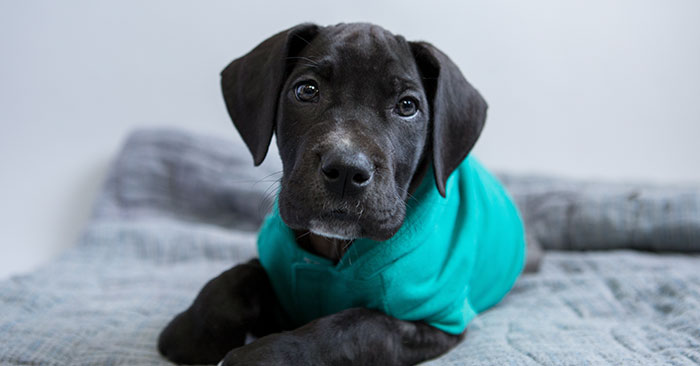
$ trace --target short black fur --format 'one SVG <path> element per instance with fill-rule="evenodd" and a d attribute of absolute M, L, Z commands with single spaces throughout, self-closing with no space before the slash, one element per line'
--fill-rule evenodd
<path fill-rule="evenodd" d="M 372 24 L 341 24 L 329 27 L 302 24 L 273 36 L 242 57 L 232 62 L 222 73 L 221 85 L 229 114 L 252 154 L 256 166 L 264 160 L 274 131 L 284 167 L 279 205 L 282 220 L 295 230 L 347 240 L 364 237 L 380 240 L 389 239 L 402 225 L 409 194 L 422 179 L 428 165 L 432 161 L 437 189 L 444 195 L 446 179 L 467 155 L 479 136 L 486 117 L 486 103 L 447 56 L 428 43 L 408 41 Z M 285 327 L 276 321 L 283 314 L 265 271 L 256 259 L 224 272 L 206 285 L 189 308 L 174 318 L 159 337 L 159 350 L 164 356 L 177 363 L 215 363 L 224 358 L 223 365 L 412 365 L 443 354 L 458 343 L 464 336 L 445 333 L 424 323 L 403 321 L 370 309 L 356 308 L 318 319 L 300 328 L 278 333 Z M 312 82 L 318 89 L 318 98 L 306 100 L 298 98 L 297 87 Z M 406 97 L 418 105 L 414 115 L 397 114 L 396 105 Z M 245 334 L 250 332 L 262 338 L 244 346 Z"/>

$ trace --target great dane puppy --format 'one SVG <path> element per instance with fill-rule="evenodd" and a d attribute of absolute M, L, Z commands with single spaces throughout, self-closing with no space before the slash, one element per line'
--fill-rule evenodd
<path fill-rule="evenodd" d="M 306 23 L 274 35 L 223 69 L 221 85 L 229 114 L 258 166 L 264 159 L 274 132 L 283 164 L 281 187 L 273 213 L 262 229 L 259 244 L 260 258 L 234 267 L 207 283 L 189 308 L 175 317 L 160 335 L 158 348 L 172 362 L 190 364 L 221 363 L 225 365 L 412 365 L 444 354 L 461 340 L 470 317 L 498 301 L 511 286 L 523 266 L 524 240 L 515 209 L 502 193 L 482 199 L 453 186 L 466 179 L 470 188 L 496 184 L 468 155 L 485 124 L 487 104 L 447 56 L 427 42 L 411 42 L 372 24 L 342 24 L 324 27 Z M 470 235 L 468 223 L 479 222 L 484 207 L 494 207 L 496 217 L 507 216 L 515 226 L 513 239 L 497 230 L 463 245 L 459 235 Z M 481 256 L 513 258 L 501 268 L 462 253 L 460 245 L 468 246 Z M 472 283 L 485 267 L 496 268 L 478 292 Z M 420 231 L 428 232 L 416 245 L 407 249 L 401 246 Z M 470 164 L 472 173 L 447 180 L 466 164 Z M 489 293 L 489 289 L 505 277 L 503 293 Z M 420 265 L 405 259 L 419 255 L 432 264 Z M 455 210 L 441 212 L 430 221 L 431 210 L 444 206 Z M 346 275 L 360 268 L 373 270 L 361 276 Z M 248 332 L 260 338 L 244 345 Z M 425 217 L 411 212 L 421 210 L 428 212 Z M 443 230 L 441 220 L 448 221 L 449 229 Z M 432 203 L 422 203 L 423 197 L 432 197 Z M 478 305 L 480 298 L 490 298 L 489 302 Z M 454 217 L 472 217 L 456 223 Z M 494 246 L 491 242 L 503 242 L 508 245 Z"/>

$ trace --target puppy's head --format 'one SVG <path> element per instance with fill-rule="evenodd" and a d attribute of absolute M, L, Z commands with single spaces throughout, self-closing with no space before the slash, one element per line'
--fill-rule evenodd
<path fill-rule="evenodd" d="M 420 181 L 426 165 L 432 162 L 436 187 L 444 197 L 446 179 L 466 156 L 476 142 L 484 124 L 487 106 L 480 94 L 468 83 L 454 63 L 444 54 L 428 43 L 410 42 L 377 26 L 369 24 L 343 24 L 327 27 L 303 24 L 272 36 L 246 55 L 233 61 L 222 72 L 222 89 L 229 114 L 252 154 L 256 166 L 264 160 L 274 132 L 284 168 L 278 205 L 281 216 L 287 225 L 296 230 L 307 230 L 323 236 L 345 239 L 364 237 L 379 240 L 389 239 L 403 225 L 408 194 Z"/>

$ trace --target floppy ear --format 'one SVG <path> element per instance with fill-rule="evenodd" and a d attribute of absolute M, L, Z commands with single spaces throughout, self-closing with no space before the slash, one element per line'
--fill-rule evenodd
<path fill-rule="evenodd" d="M 267 153 L 274 129 L 279 95 L 288 73 L 289 58 L 303 49 L 313 38 L 318 32 L 318 26 L 309 23 L 299 25 L 277 34 L 264 41 L 247 54 L 231 62 L 221 73 L 221 86 L 226 106 L 230 116 L 252 155 L 256 166 L 261 164 Z"/>
<path fill-rule="evenodd" d="M 436 185 L 440 194 L 445 197 L 445 186 L 447 179 L 468 154 L 476 142 L 482 130 L 486 118 L 487 104 L 478 91 L 469 84 L 458 68 L 446 55 L 429 43 L 423 42 L 409 42 L 410 46 L 423 80 L 424 87 L 431 105 L 432 142 L 433 162 Z"/>

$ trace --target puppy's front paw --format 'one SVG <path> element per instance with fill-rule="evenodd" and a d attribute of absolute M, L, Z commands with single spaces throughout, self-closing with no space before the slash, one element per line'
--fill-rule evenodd
<path fill-rule="evenodd" d="M 228 329 L 228 333 L 224 336 L 213 332 L 200 322 L 198 317 L 188 310 L 176 316 L 161 333 L 158 340 L 158 349 L 161 354 L 172 362 L 180 364 L 213 364 L 234 347 L 238 347 L 244 343 L 246 330 L 242 327 L 238 329 Z"/>
<path fill-rule="evenodd" d="M 229 352 L 219 364 L 221 366 L 268 366 L 301 365 L 324 365 L 323 360 L 313 357 L 308 350 L 309 344 L 304 345 L 303 341 L 291 333 L 278 333 L 261 338 L 247 345 L 235 349 Z"/>

